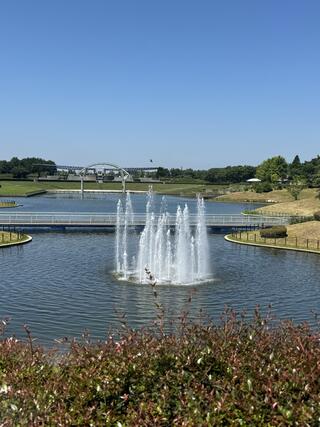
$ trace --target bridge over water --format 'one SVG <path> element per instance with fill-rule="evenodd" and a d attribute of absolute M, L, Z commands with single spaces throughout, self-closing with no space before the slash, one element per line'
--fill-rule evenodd
<path fill-rule="evenodd" d="M 45 212 L 20 212 L 16 213 L 0 213 L 0 226 L 4 227 L 39 228 L 109 228 L 111 229 L 116 227 L 117 217 L 116 213 L 95 213 Z M 239 229 L 256 228 L 277 225 L 288 224 L 291 217 L 279 217 L 256 215 L 226 214 L 206 214 L 205 219 L 207 227 L 213 229 Z M 129 227 L 135 227 L 139 228 L 144 226 L 146 222 L 146 214 L 134 214 L 132 223 L 128 224 Z M 190 214 L 190 226 L 196 226 L 197 220 L 197 215 Z M 169 217 L 169 223 L 173 228 L 175 225 L 175 214 Z M 155 223 L 159 217 L 155 215 Z"/>

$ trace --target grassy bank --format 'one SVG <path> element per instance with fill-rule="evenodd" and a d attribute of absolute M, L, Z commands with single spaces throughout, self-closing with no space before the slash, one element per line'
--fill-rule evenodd
<path fill-rule="evenodd" d="M 21 181 L 0 181 L 1 186 L 0 191 L 0 196 L 6 197 L 11 196 L 25 196 L 34 191 L 53 190 L 59 189 L 64 190 L 70 189 L 71 190 L 80 190 L 80 182 L 43 182 Z M 216 185 L 194 184 L 183 184 L 179 183 L 171 184 L 162 184 L 156 183 L 152 185 L 154 191 L 162 194 L 181 195 L 194 197 L 197 193 L 208 194 L 215 194 L 224 189 L 224 186 Z M 92 190 L 117 190 L 121 191 L 122 187 L 121 183 L 104 183 L 100 184 L 93 182 L 85 183 L 85 189 Z M 146 183 L 127 183 L 126 187 L 128 190 L 137 191 L 147 191 L 150 184 Z"/>
<path fill-rule="evenodd" d="M 257 193 L 253 191 L 234 192 L 219 196 L 217 199 L 219 201 L 242 202 L 249 202 L 272 203 L 285 203 L 294 201 L 294 199 L 290 193 L 284 189 L 282 190 L 274 190 L 270 192 L 266 193 Z M 316 189 L 305 189 L 299 194 L 299 199 L 304 199 L 314 198 L 316 194 Z"/>
<path fill-rule="evenodd" d="M 17 206 L 17 203 L 14 201 L 1 201 L 0 199 L 0 208 L 12 208 Z"/>
<path fill-rule="evenodd" d="M 192 323 L 183 320 L 176 335 L 165 335 L 161 329 L 150 331 L 131 331 L 126 328 L 119 339 L 108 338 L 104 343 L 96 344 L 74 342 L 63 356 L 37 348 L 27 327 L 27 343 L 10 338 L 0 340 L 0 406 L 1 422 L 6 426 L 28 425 L 99 426 L 217 426 L 225 425 L 264 426 L 318 425 L 320 414 L 319 396 L 320 358 L 320 331 L 311 331 L 307 325 L 295 326 L 289 322 L 273 325 L 270 318 L 262 318 L 257 311 L 254 320 L 247 322 L 231 313 L 224 314 L 221 325 Z"/>
<path fill-rule="evenodd" d="M 6 246 L 9 244 L 14 244 L 26 242 L 29 240 L 29 236 L 25 234 L 18 232 L 9 232 L 1 231 L 0 234 L 0 247 L 2 246 Z"/>
<path fill-rule="evenodd" d="M 255 244 L 275 247 L 293 249 L 308 250 L 318 252 L 320 253 L 320 221 L 308 221 L 308 222 L 290 225 L 287 226 L 287 232 L 288 236 L 284 238 L 262 238 L 259 231 L 237 232 L 230 235 L 231 239 L 238 242 Z"/>
<path fill-rule="evenodd" d="M 266 193 L 258 193 L 251 191 L 239 192 L 231 193 L 217 197 L 216 201 L 243 202 L 253 202 L 268 203 L 268 205 L 257 209 L 258 212 L 271 215 L 274 214 L 282 214 L 306 216 L 313 215 L 316 211 L 320 210 L 320 200 L 316 198 L 317 194 L 317 189 L 304 189 L 299 195 L 299 199 L 295 200 L 288 191 L 284 189 L 285 190 L 276 190 Z"/>
<path fill-rule="evenodd" d="M 280 214 L 299 215 L 305 216 L 309 216 L 320 210 L 320 200 L 316 198 L 314 193 L 313 197 L 309 197 L 301 198 L 299 200 L 288 202 L 283 203 L 279 203 L 275 205 L 269 206 L 265 206 L 256 210 L 265 214 L 271 214 L 272 212 L 276 212 Z"/>

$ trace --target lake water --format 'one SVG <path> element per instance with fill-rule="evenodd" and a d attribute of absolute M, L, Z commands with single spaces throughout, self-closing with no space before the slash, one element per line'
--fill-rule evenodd
<path fill-rule="evenodd" d="M 135 327 L 151 324 L 155 316 L 153 291 L 150 286 L 116 281 L 113 277 L 115 234 L 107 231 L 72 232 L 32 232 L 33 240 L 30 244 L 0 250 L 0 319 L 9 316 L 11 320 L 8 332 L 23 336 L 22 324 L 27 323 L 40 342 L 50 345 L 55 338 L 79 336 L 87 328 L 93 337 L 103 339 L 113 327 L 119 327 L 119 313 L 126 313 L 129 325 Z M 279 318 L 292 319 L 297 322 L 308 321 L 313 324 L 315 312 L 320 312 L 320 259 L 318 255 L 237 245 L 225 241 L 222 234 L 209 234 L 211 268 L 214 281 L 196 286 L 190 308 L 191 316 L 196 316 L 202 308 L 212 319 L 218 319 L 226 305 L 238 311 L 245 310 L 251 313 L 258 303 L 263 310 L 272 303 L 273 311 Z M 22 204 L 16 211 L 85 212 L 114 212 L 119 195 L 111 194 L 85 198 L 60 196 L 45 196 L 16 200 Z M 192 287 L 182 286 L 158 286 L 158 296 L 170 317 L 176 317 L 185 309 Z M 236 213 L 251 206 L 225 203 L 206 203 L 206 213 Z M 195 211 L 196 200 L 173 197 L 167 197 L 168 211 L 175 212 L 177 205 L 187 203 L 191 211 Z M 146 195 L 137 195 L 132 198 L 135 212 L 144 212 Z M 136 244 L 139 236 L 133 233 L 130 238 L 131 244 Z M 156 204 L 160 207 L 161 197 L 156 196 Z"/>

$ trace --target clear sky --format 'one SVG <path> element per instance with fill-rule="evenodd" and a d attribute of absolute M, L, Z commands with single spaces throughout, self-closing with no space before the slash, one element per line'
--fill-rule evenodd
<path fill-rule="evenodd" d="M 310 159 L 320 153 L 320 0 L 91 0 L 2 0 L 0 6 L 0 159 L 31 156 L 50 158 L 60 164 L 85 164 L 101 161 L 117 163 L 123 166 L 147 166 L 152 158 L 154 164 L 166 167 L 205 168 L 239 164 L 256 164 L 273 155 L 284 155 L 290 162 L 297 153 L 302 160 Z"/>

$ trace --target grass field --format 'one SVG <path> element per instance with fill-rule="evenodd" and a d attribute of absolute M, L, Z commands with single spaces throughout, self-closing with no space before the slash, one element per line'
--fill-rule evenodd
<path fill-rule="evenodd" d="M 0 197 L 16 196 L 25 196 L 35 191 L 62 189 L 72 189 L 70 190 L 80 189 L 80 182 L 43 182 L 21 181 L 0 181 L 1 186 L 0 191 Z M 203 184 L 183 184 L 179 183 L 173 184 L 162 184 L 156 183 L 152 185 L 154 191 L 163 194 L 181 195 L 194 197 L 197 193 L 208 194 L 216 193 L 223 190 L 224 186 Z M 122 186 L 121 183 L 104 183 L 100 184 L 93 182 L 89 182 L 84 185 L 84 189 L 107 190 L 117 190 L 121 191 Z M 149 187 L 150 183 L 127 183 L 126 188 L 133 191 L 147 191 Z"/>

